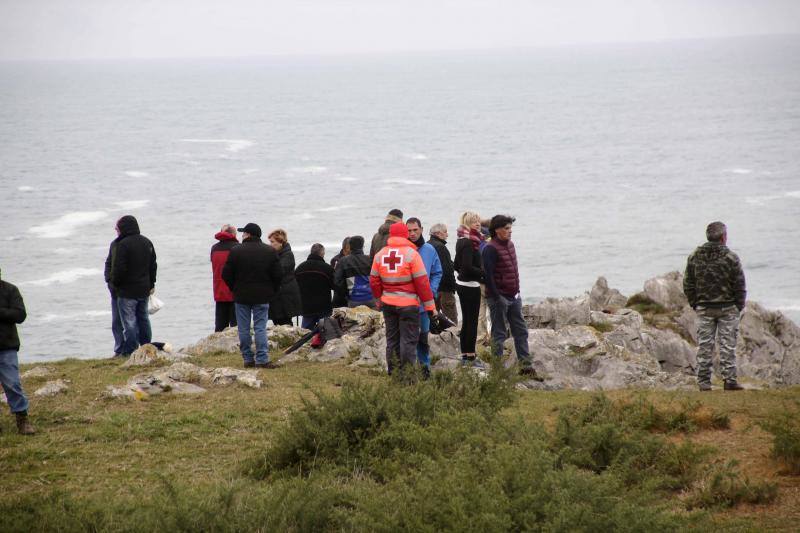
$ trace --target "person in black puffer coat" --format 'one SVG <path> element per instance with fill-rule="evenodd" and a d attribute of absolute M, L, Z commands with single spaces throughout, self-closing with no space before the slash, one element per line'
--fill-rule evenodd
<path fill-rule="evenodd" d="M 130 355 L 141 344 L 151 343 L 152 334 L 147 307 L 148 297 L 154 291 L 157 270 L 156 255 L 152 242 L 140 233 L 138 222 L 132 215 L 125 215 L 118 220 L 116 227 L 119 237 L 112 249 L 111 274 L 111 289 L 116 295 L 123 328 L 123 340 L 122 356 Z"/>
<path fill-rule="evenodd" d="M 301 293 L 302 307 L 302 327 L 309 330 L 313 329 L 320 319 L 330 316 L 333 308 L 331 297 L 331 292 L 334 288 L 334 269 L 324 261 L 325 248 L 321 243 L 315 243 L 311 248 L 311 252 L 306 261 L 300 264 L 295 271 L 295 275 Z"/>
<path fill-rule="evenodd" d="M 295 268 L 295 258 L 287 239 L 287 235 L 284 229 L 276 229 L 270 233 L 268 237 L 271 244 L 278 254 L 283 271 L 283 279 L 280 289 L 271 302 L 268 315 L 275 325 L 291 325 L 293 317 L 298 316 L 301 312 L 301 295 L 294 272 Z"/>

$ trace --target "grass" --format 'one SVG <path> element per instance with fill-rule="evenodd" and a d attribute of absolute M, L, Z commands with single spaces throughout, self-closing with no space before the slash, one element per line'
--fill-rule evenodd
<path fill-rule="evenodd" d="M 429 381 L 402 386 L 373 371 L 333 364 L 294 363 L 277 370 L 259 371 L 265 386 L 258 390 L 236 387 L 212 388 L 199 397 L 159 396 L 140 402 L 102 399 L 104 385 L 123 383 L 140 369 L 121 369 L 111 361 L 69 361 L 52 364 L 55 376 L 73 379 L 69 392 L 54 398 L 32 398 L 31 415 L 41 433 L 29 439 L 14 434 L 11 417 L 0 417 L 0 492 L 0 531 L 176 531 L 487 530 L 712 530 L 793 530 L 800 518 L 800 478 L 783 475 L 785 464 L 772 458 L 775 439 L 767 428 L 776 411 L 798 399 L 798 389 L 747 392 L 742 394 L 653 391 L 617 391 L 602 395 L 573 391 L 517 391 L 510 376 L 501 374 L 482 381 L 469 374 L 439 375 Z M 213 355 L 198 359 L 203 366 L 239 366 L 237 355 Z M 23 383 L 29 393 L 47 380 L 38 378 Z"/>

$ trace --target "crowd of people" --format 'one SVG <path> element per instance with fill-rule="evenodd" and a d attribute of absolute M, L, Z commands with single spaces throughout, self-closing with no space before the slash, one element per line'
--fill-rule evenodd
<path fill-rule="evenodd" d="M 504 343 L 511 334 L 521 375 L 538 380 L 528 345 L 528 329 L 523 316 L 518 261 L 512 235 L 514 217 L 500 214 L 485 220 L 476 212 L 463 212 L 456 232 L 455 257 L 449 252 L 447 224 L 433 223 L 426 242 L 422 220 L 413 216 L 405 220 L 400 209 L 391 209 L 371 240 L 369 255 L 365 254 L 365 238 L 359 234 L 345 238 L 338 253 L 326 263 L 324 245 L 315 242 L 306 261 L 297 266 L 285 229 L 271 231 L 265 244 L 259 224 L 249 223 L 240 229 L 226 223 L 217 234 L 211 253 L 216 331 L 237 327 L 244 367 L 275 368 L 268 351 L 267 323 L 291 325 L 293 318 L 302 315 L 302 327 L 313 331 L 335 308 L 365 306 L 382 312 L 386 329 L 386 357 L 389 375 L 399 368 L 419 367 L 424 376 L 430 376 L 430 352 L 428 338 L 434 313 L 440 313 L 453 323 L 460 323 L 459 338 L 462 364 L 477 365 L 476 346 L 488 310 L 493 356 L 502 356 Z M 712 222 L 706 229 L 707 241 L 688 257 L 683 289 L 698 318 L 698 386 L 701 391 L 711 390 L 712 354 L 718 342 L 724 390 L 742 390 L 737 380 L 735 350 L 739 318 L 746 300 L 745 278 L 739 258 L 727 246 L 727 227 L 721 222 Z M 156 252 L 152 242 L 141 234 L 137 220 L 128 214 L 118 220 L 105 264 L 105 279 L 110 293 L 115 357 L 128 357 L 141 345 L 151 343 L 152 333 L 148 312 L 148 300 L 155 290 L 157 269 Z M 25 305 L 17 287 L 0 279 L 0 380 L 20 434 L 36 433 L 28 418 L 28 401 L 21 384 L 18 365 L 19 337 L 15 326 L 26 319 Z"/>

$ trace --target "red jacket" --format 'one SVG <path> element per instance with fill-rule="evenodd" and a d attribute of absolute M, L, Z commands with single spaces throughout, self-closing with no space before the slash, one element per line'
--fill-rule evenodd
<path fill-rule="evenodd" d="M 434 299 L 423 261 L 413 244 L 405 238 L 399 237 L 389 237 L 387 246 L 380 250 L 374 257 L 370 278 L 370 285 L 375 298 L 386 304 L 401 307 L 422 305 L 426 311 L 435 311 Z"/>
<path fill-rule="evenodd" d="M 222 270 L 225 264 L 231 249 L 235 246 L 239 244 L 235 236 L 226 232 L 219 232 L 214 236 L 219 242 L 212 246 L 210 255 L 211 259 L 213 276 L 213 286 L 214 300 L 218 302 L 230 302 L 234 301 L 233 294 L 228 286 L 222 278 Z"/>

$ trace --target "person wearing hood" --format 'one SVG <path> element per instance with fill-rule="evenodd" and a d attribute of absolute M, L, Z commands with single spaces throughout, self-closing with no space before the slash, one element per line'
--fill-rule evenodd
<path fill-rule="evenodd" d="M 375 309 L 376 301 L 372 294 L 369 281 L 371 268 L 370 258 L 364 254 L 364 236 L 357 235 L 350 238 L 350 254 L 340 260 L 335 269 L 334 276 L 334 282 L 337 292 L 345 295 L 345 305 L 351 308 L 363 305 Z"/>
<path fill-rule="evenodd" d="M 390 227 L 389 238 L 386 246 L 375 255 L 370 274 L 370 284 L 373 295 L 378 301 L 383 313 L 386 327 L 386 357 L 388 373 L 391 375 L 398 364 L 400 368 L 413 366 L 416 359 L 416 348 L 419 338 L 420 305 L 430 318 L 435 310 L 434 298 L 422 258 L 408 238 L 408 227 L 402 222 L 397 222 Z"/>
<path fill-rule="evenodd" d="M 157 270 L 156 253 L 152 242 L 141 234 L 137 220 L 131 214 L 120 218 L 115 226 L 118 236 L 116 244 L 112 243 L 110 272 L 111 288 L 116 295 L 123 332 L 123 344 L 120 355 L 128 356 L 141 345 L 151 343 L 152 335 L 147 306 L 148 298 L 154 291 Z"/>
<path fill-rule="evenodd" d="M 435 299 L 437 298 L 439 286 L 443 275 L 443 271 L 437 250 L 429 243 L 425 242 L 421 221 L 416 216 L 408 219 L 406 223 L 409 235 L 408 240 L 416 246 L 418 252 L 423 261 L 424 266 L 428 275 L 431 291 Z M 420 316 L 420 332 L 416 350 L 418 363 L 422 366 L 423 373 L 427 378 L 430 374 L 430 349 L 428 339 L 430 328 L 430 319 L 424 308 L 420 306 L 419 310 Z"/>
<path fill-rule="evenodd" d="M 118 227 L 115 225 L 117 236 L 110 244 L 109 250 L 104 267 L 104 277 L 111 299 L 112 334 L 114 339 L 113 357 L 120 357 L 123 353 L 124 336 L 117 295 L 112 283 L 112 267 L 116 254 L 117 245 L 121 237 Z"/>
<path fill-rule="evenodd" d="M 26 311 L 23 299 L 17 287 L 10 283 L 0 280 L 0 383 L 5 393 L 7 402 L 11 412 L 15 417 L 19 434 L 30 435 L 34 434 L 35 430 L 28 420 L 28 411 L 29 403 L 22 387 L 18 364 L 18 354 L 20 343 L 16 325 L 22 323 L 26 318 Z"/>
<path fill-rule="evenodd" d="M 215 236 L 218 242 L 211 247 L 210 258 L 212 265 L 213 287 L 213 294 L 215 302 L 215 332 L 220 332 L 227 328 L 236 326 L 236 318 L 235 305 L 232 292 L 228 286 L 222 278 L 222 271 L 231 249 L 239 243 L 236 237 L 237 227 L 226 223 Z"/>
<path fill-rule="evenodd" d="M 727 247 L 728 233 L 724 223 L 716 221 L 709 224 L 706 229 L 707 242 L 700 246 L 688 257 L 683 282 L 683 289 L 689 304 L 697 312 L 697 383 L 700 391 L 711 391 L 712 361 L 715 344 L 718 344 L 719 366 L 724 380 L 723 389 L 727 391 L 738 391 L 744 389 L 737 381 L 736 357 L 735 353 L 740 315 L 746 305 L 746 281 L 739 257 Z"/>
<path fill-rule="evenodd" d="M 403 221 L 403 212 L 398 209 L 392 209 L 386 216 L 384 223 L 379 228 L 372 238 L 370 250 L 370 262 L 374 259 L 375 254 L 387 245 L 391 225 Z"/>
<path fill-rule="evenodd" d="M 262 232 L 260 226 L 254 223 L 248 223 L 238 231 L 242 233 L 242 243 L 233 247 L 230 251 L 222 271 L 222 278 L 232 291 L 235 304 L 240 350 L 243 360 L 244 367 L 275 368 L 275 364 L 269 361 L 267 325 L 270 304 L 282 283 L 283 271 L 277 254 L 274 249 L 261 241 Z M 255 356 L 252 349 L 251 324 L 254 333 L 256 350 Z"/>
<path fill-rule="evenodd" d="M 287 239 L 287 235 L 284 229 L 276 229 L 270 233 L 268 237 L 270 244 L 277 253 L 283 270 L 283 280 L 279 290 L 271 302 L 268 315 L 275 325 L 291 325 L 293 317 L 298 316 L 301 312 L 301 299 L 300 290 L 295 275 L 295 258 Z"/>
<path fill-rule="evenodd" d="M 325 247 L 319 243 L 314 243 L 311 248 L 308 258 L 295 269 L 295 276 L 300 290 L 302 305 L 302 327 L 309 330 L 313 329 L 321 318 L 330 316 L 333 310 L 331 298 L 331 292 L 334 288 L 334 269 L 324 261 Z"/>

